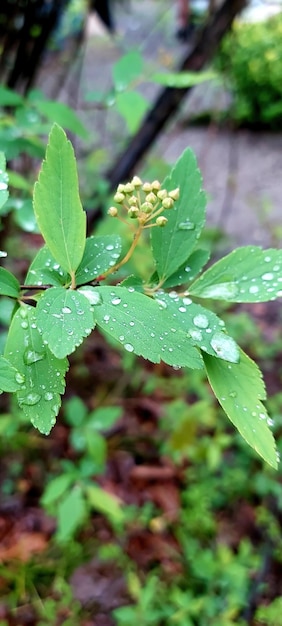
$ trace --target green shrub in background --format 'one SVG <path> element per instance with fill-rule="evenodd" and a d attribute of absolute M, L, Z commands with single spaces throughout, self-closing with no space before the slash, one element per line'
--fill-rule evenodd
<path fill-rule="evenodd" d="M 226 77 L 228 86 L 230 86 L 234 96 L 232 115 L 238 123 L 247 123 L 254 126 L 261 125 L 272 128 L 280 128 L 282 121 L 282 13 L 279 14 L 265 21 L 257 23 L 248 23 L 236 22 L 231 33 L 224 38 L 218 59 L 219 67 Z"/>

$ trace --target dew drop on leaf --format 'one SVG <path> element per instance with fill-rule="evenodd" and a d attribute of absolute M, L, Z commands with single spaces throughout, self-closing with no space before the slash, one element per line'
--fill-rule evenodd
<path fill-rule="evenodd" d="M 239 354 L 239 349 L 237 345 L 234 340 L 230 337 L 220 332 L 216 332 L 213 336 L 211 340 L 211 346 L 214 350 L 218 357 L 230 362 L 235 363 L 239 362 L 240 355 Z"/>
<path fill-rule="evenodd" d="M 27 348 L 24 353 L 23 358 L 26 365 L 31 365 L 35 363 L 44 359 L 45 357 L 45 353 L 43 352 L 40 353 L 35 351 L 28 348 Z"/>
<path fill-rule="evenodd" d="M 34 392 L 30 392 L 32 393 L 27 394 L 24 398 L 20 400 L 20 404 L 24 404 L 30 406 L 36 405 L 40 401 L 42 396 L 39 394 Z"/>
<path fill-rule="evenodd" d="M 71 311 L 70 307 L 66 306 L 65 305 L 62 309 L 62 313 L 66 314 L 70 314 L 71 312 Z"/>
<path fill-rule="evenodd" d="M 198 314 L 193 318 L 193 322 L 197 327 L 205 329 L 206 328 L 209 326 L 209 321 L 206 315 L 202 314 Z"/>
<path fill-rule="evenodd" d="M 25 381 L 25 376 L 23 375 L 18 372 L 15 375 L 15 379 L 18 384 L 23 384 Z"/>
<path fill-rule="evenodd" d="M 203 289 L 199 295 L 202 297 L 211 298 L 224 298 L 229 299 L 234 297 L 238 294 L 239 290 L 238 285 L 234 282 L 228 282 L 224 283 L 221 283 L 208 286 Z"/>
<path fill-rule="evenodd" d="M 181 222 L 178 224 L 178 230 L 194 230 L 195 226 L 196 225 L 192 222 L 188 220 Z"/>
<path fill-rule="evenodd" d="M 267 273 L 266 273 L 262 275 L 262 280 L 264 280 L 268 281 L 273 280 L 274 276 L 271 272 Z"/>
<path fill-rule="evenodd" d="M 53 396 L 54 397 L 52 392 L 47 392 L 44 394 L 44 398 L 46 401 L 50 401 L 53 400 Z"/>
<path fill-rule="evenodd" d="M 111 300 L 112 305 L 116 305 L 120 304 L 121 300 L 121 299 L 122 298 L 116 297 L 112 299 L 112 302 Z"/>
<path fill-rule="evenodd" d="M 127 343 L 125 345 L 124 343 L 124 347 L 128 352 L 132 352 L 134 351 L 134 347 L 131 345 L 133 344 Z"/>

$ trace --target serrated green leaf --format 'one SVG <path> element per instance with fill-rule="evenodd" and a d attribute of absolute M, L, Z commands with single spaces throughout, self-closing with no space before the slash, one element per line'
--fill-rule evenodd
<path fill-rule="evenodd" d="M 0 85 L 0 105 L 1 107 L 12 106 L 19 106 L 23 104 L 24 104 L 24 99 L 22 96 L 6 87 L 2 85 Z"/>
<path fill-rule="evenodd" d="M 76 284 L 81 285 L 94 279 L 101 275 L 107 270 L 115 265 L 120 256 L 122 248 L 121 238 L 117 235 L 107 235 L 103 236 L 92 236 L 87 238 L 84 252 L 82 260 L 76 272 Z"/>
<path fill-rule="evenodd" d="M 182 366 L 198 369 L 202 367 L 202 362 L 200 354 L 191 341 L 175 319 L 166 308 L 150 298 L 138 292 L 132 291 L 132 287 L 127 288 L 121 287 L 96 287 L 97 291 L 101 294 L 102 304 L 94 308 L 94 316 L 98 326 L 105 332 L 120 342 L 127 351 L 140 355 L 153 362 L 158 362 L 162 360 L 169 365 Z"/>
<path fill-rule="evenodd" d="M 59 264 L 55 260 L 47 246 L 43 246 L 39 250 L 31 264 L 26 277 L 25 282 L 26 285 L 39 285 L 37 286 L 47 285 L 60 286 L 68 284 L 70 280 L 69 274 L 63 270 Z"/>
<path fill-rule="evenodd" d="M 19 282 L 15 276 L 10 272 L 4 268 L 0 266 L 0 295 L 8 296 L 14 298 L 18 298 L 20 290 L 20 286 Z"/>
<path fill-rule="evenodd" d="M 106 515 L 111 520 L 117 523 L 121 523 L 124 519 L 124 506 L 122 502 L 120 502 L 118 498 L 102 489 L 98 486 L 94 485 L 89 485 L 86 490 L 87 494 L 87 498 L 90 505 L 93 509 L 98 511 Z"/>
<path fill-rule="evenodd" d="M 24 378 L 18 371 L 7 359 L 0 355 L 0 392 L 7 392 L 11 393 L 16 391 L 20 389 L 24 383 Z"/>
<path fill-rule="evenodd" d="M 266 396 L 261 373 L 258 366 L 241 350 L 239 363 L 233 364 L 214 358 L 208 355 L 203 355 L 209 381 L 212 388 L 219 402 L 229 418 L 249 445 L 268 463 L 277 470 L 277 455 L 274 438 L 268 426 L 269 417 L 264 406 L 261 402 Z"/>
<path fill-rule="evenodd" d="M 131 51 L 121 57 L 118 61 L 114 63 L 112 71 L 114 86 L 117 91 L 121 91 L 125 89 L 132 81 L 139 77 L 143 69 L 143 59 L 139 51 L 135 50 L 131 50 Z"/>
<path fill-rule="evenodd" d="M 209 251 L 200 249 L 194 251 L 182 267 L 169 277 L 162 285 L 163 288 L 168 288 L 184 284 L 189 282 L 195 278 L 198 274 L 202 268 L 207 262 L 210 255 Z"/>
<path fill-rule="evenodd" d="M 67 290 L 62 287 L 53 287 L 45 291 L 41 297 L 36 308 L 36 319 L 38 328 L 44 340 L 48 343 L 48 347 L 55 356 L 60 359 L 73 352 L 82 342 L 84 337 L 88 336 L 94 328 L 95 324 L 93 317 L 91 303 L 83 294 L 73 290 Z"/>
<path fill-rule="evenodd" d="M 164 281 L 177 272 L 186 262 L 192 253 L 205 222 L 205 216 L 206 196 L 202 189 L 202 179 L 193 150 L 187 149 L 183 153 L 168 177 L 164 181 L 162 187 L 170 191 L 176 188 L 180 188 L 180 197 L 175 203 L 173 208 L 165 211 L 165 217 L 169 220 L 164 228 L 151 228 L 151 240 L 153 255 L 156 263 L 156 267 L 160 280 Z"/>
<path fill-rule="evenodd" d="M 168 87 L 185 88 L 191 87 L 216 78 L 217 74 L 211 71 L 201 72 L 186 72 L 164 73 L 154 73 L 150 80 L 157 83 Z"/>
<path fill-rule="evenodd" d="M 55 124 L 50 132 L 46 153 L 46 158 L 42 165 L 38 180 L 34 188 L 34 209 L 38 225 L 48 247 L 52 255 L 62 268 L 72 276 L 78 267 L 83 257 L 86 237 L 86 215 L 82 208 L 79 195 L 77 171 L 73 148 L 62 128 Z"/>
<path fill-rule="evenodd" d="M 14 316 L 10 327 L 5 350 L 5 356 L 18 371 L 25 381 L 16 395 L 20 406 L 33 425 L 44 434 L 49 434 L 59 410 L 61 402 L 60 394 L 64 393 L 65 385 L 64 377 L 68 367 L 67 359 L 57 359 L 44 343 L 42 338 L 37 329 L 35 311 L 32 307 L 22 306 Z"/>
<path fill-rule="evenodd" d="M 87 513 L 85 499 L 83 495 L 82 489 L 79 485 L 75 485 L 70 492 L 67 493 L 61 500 L 58 505 L 57 515 L 58 525 L 56 536 L 58 542 L 66 542 L 71 538 L 82 523 Z"/>
<path fill-rule="evenodd" d="M 117 110 L 124 119 L 128 128 L 129 132 L 132 134 L 136 132 L 139 127 L 142 120 L 147 110 L 149 105 L 147 100 L 139 93 L 135 91 L 129 91 L 123 92 L 117 94 L 115 99 L 116 105 Z"/>
<path fill-rule="evenodd" d="M 208 298 L 231 301 L 232 302 L 262 302 L 272 300 L 282 296 L 282 250 L 271 249 L 263 250 L 259 247 L 247 246 L 235 250 L 209 268 L 202 276 L 193 283 L 189 290 L 191 294 L 203 298 Z"/>
<path fill-rule="evenodd" d="M 3 152 L 0 152 L 0 209 L 5 204 L 7 200 L 9 195 L 8 188 L 8 175 L 6 171 L 6 160 Z"/>
<path fill-rule="evenodd" d="M 230 362 L 238 362 L 239 358 L 239 348 L 233 339 L 224 332 L 224 322 L 220 319 L 212 312 L 198 304 L 193 303 L 191 299 L 187 297 L 181 298 L 175 291 L 171 291 L 169 294 L 161 292 L 156 294 L 156 298 L 159 303 L 163 303 L 167 308 L 171 315 L 178 323 L 194 344 L 203 351 L 207 353 Z"/>

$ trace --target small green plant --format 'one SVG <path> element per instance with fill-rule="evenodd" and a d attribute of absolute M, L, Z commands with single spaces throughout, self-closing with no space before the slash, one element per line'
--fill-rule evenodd
<path fill-rule="evenodd" d="M 282 68 L 281 59 L 281 44 L 282 14 L 281 12 L 269 19 L 258 23 L 246 23 L 236 22 L 231 33 L 227 34 L 223 41 L 218 59 L 218 64 L 226 78 L 234 96 L 234 100 L 231 113 L 237 122 L 267 126 L 271 128 L 280 128 L 282 117 L 282 90 L 280 77 Z"/>
<path fill-rule="evenodd" d="M 282 251 L 251 246 L 240 248 L 227 255 L 198 276 L 207 259 L 207 253 L 196 246 L 205 221 L 206 198 L 202 188 L 202 181 L 193 152 L 189 148 L 184 152 L 162 185 L 159 181 L 143 182 L 136 175 L 130 183 L 119 186 L 108 214 L 115 220 L 125 221 L 132 235 L 132 243 L 123 257 L 120 237 L 116 235 L 86 237 L 86 216 L 80 201 L 75 157 L 72 146 L 61 127 L 55 124 L 51 131 L 44 161 L 34 191 L 33 202 L 37 223 L 45 242 L 32 262 L 23 285 L 3 266 L 0 271 L 0 294 L 14 299 L 15 307 L 3 356 L 0 361 L 0 389 L 15 394 L 20 407 L 32 424 L 46 435 L 55 423 L 65 386 L 65 377 L 68 367 L 68 357 L 96 327 L 122 345 L 126 351 L 139 355 L 155 363 L 162 361 L 176 368 L 205 369 L 211 386 L 223 409 L 247 442 L 273 467 L 277 468 L 278 458 L 267 412 L 261 401 L 267 398 L 260 370 L 227 333 L 223 320 L 197 301 L 214 300 L 233 302 L 259 302 L 273 300 L 282 295 Z M 115 274 L 131 258 L 142 235 L 149 231 L 154 271 L 145 281 L 135 274 L 116 284 Z M 3 204 L 7 198 L 7 178 L 2 167 L 1 195 Z"/>

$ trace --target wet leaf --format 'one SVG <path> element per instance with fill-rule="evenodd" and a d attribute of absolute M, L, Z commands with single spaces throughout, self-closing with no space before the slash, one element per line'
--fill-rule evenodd
<path fill-rule="evenodd" d="M 85 499 L 83 496 L 82 489 L 79 485 L 75 485 L 64 497 L 62 497 L 58 505 L 57 515 L 58 523 L 58 527 L 56 535 L 57 541 L 62 543 L 68 541 L 73 536 L 84 520 L 86 513 L 86 504 Z"/>
<path fill-rule="evenodd" d="M 30 285 L 36 285 L 40 286 L 45 285 L 61 286 L 69 283 L 70 279 L 69 274 L 63 270 L 59 264 L 55 260 L 47 246 L 43 246 L 36 255 L 30 266 L 25 280 L 25 284 Z"/>
<path fill-rule="evenodd" d="M 122 248 L 121 238 L 117 235 L 107 235 L 103 236 L 92 236 L 86 239 L 86 244 L 82 260 L 76 272 L 76 284 L 81 285 L 90 281 L 98 277 L 111 267 L 115 265 L 120 256 Z"/>
<path fill-rule="evenodd" d="M 169 220 L 164 228 L 151 228 L 151 241 L 153 253 L 159 278 L 163 281 L 173 275 L 186 263 L 194 249 L 205 222 L 205 216 L 206 196 L 202 189 L 202 178 L 198 168 L 196 159 L 192 150 L 186 149 L 169 175 L 164 181 L 162 187 L 170 191 L 176 188 L 180 188 L 180 196 L 172 209 L 165 211 L 165 217 Z"/>
<path fill-rule="evenodd" d="M 24 383 L 24 378 L 12 364 L 5 358 L 1 354 L 0 359 L 0 392 L 14 392 L 20 389 Z"/>
<path fill-rule="evenodd" d="M 83 257 L 86 237 L 86 215 L 82 208 L 79 195 L 77 171 L 73 148 L 62 128 L 55 124 L 52 129 L 50 134 L 46 152 L 46 157 L 42 165 L 38 180 L 34 188 L 34 209 L 38 225 L 48 247 L 55 259 L 65 271 L 71 275 L 75 272 Z"/>
<path fill-rule="evenodd" d="M 207 262 L 209 258 L 210 254 L 207 250 L 198 249 L 193 252 L 182 267 L 181 267 L 165 281 L 162 285 L 163 288 L 168 288 L 184 284 L 189 282 L 195 278 L 198 274 L 202 268 Z"/>
<path fill-rule="evenodd" d="M 35 311 L 32 307 L 22 305 L 13 318 L 9 331 L 4 355 L 17 370 L 24 380 L 23 384 L 17 394 L 18 403 L 33 425 L 44 434 L 48 435 L 55 422 L 61 403 L 60 395 L 64 393 L 65 385 L 65 374 L 68 368 L 68 361 L 64 359 L 57 359 L 43 342 L 43 338 L 38 331 L 36 322 Z"/>
<path fill-rule="evenodd" d="M 244 352 L 240 351 L 240 363 L 232 364 L 212 357 L 206 354 L 203 355 L 209 381 L 214 392 L 219 402 L 229 418 L 249 445 L 268 463 L 276 469 L 278 464 L 274 438 L 269 428 L 270 420 L 261 400 L 265 400 L 266 396 L 262 375 L 258 367 Z"/>
<path fill-rule="evenodd" d="M 209 268 L 204 274 L 193 283 L 189 290 L 191 294 L 198 297 L 225 300 L 233 302 L 262 302 L 272 300 L 282 296 L 282 250 L 271 249 L 263 250 L 259 247 L 247 246 L 235 250 Z"/>
<path fill-rule="evenodd" d="M 91 332 L 95 325 L 92 312 L 92 307 L 87 297 L 78 291 L 68 290 L 62 287 L 52 287 L 42 295 L 36 308 L 36 319 L 39 330 L 44 340 L 48 343 L 48 347 L 55 356 L 60 359 L 73 352 L 82 342 L 84 337 L 88 336 Z"/>
<path fill-rule="evenodd" d="M 102 304 L 94 308 L 94 316 L 98 326 L 105 332 L 113 337 L 122 344 L 125 350 L 140 355 L 153 362 L 158 362 L 162 360 L 170 365 L 185 366 L 198 369 L 202 367 L 202 363 L 200 354 L 178 322 L 168 311 L 166 303 L 160 304 L 147 296 L 135 291 L 133 287 L 126 288 L 122 287 L 100 287 L 96 289 L 101 293 Z"/>
<path fill-rule="evenodd" d="M 6 160 L 4 155 L 3 152 L 0 152 L 0 210 L 4 204 L 5 204 L 7 200 L 9 195 L 8 188 L 8 176 L 6 172 Z"/>

